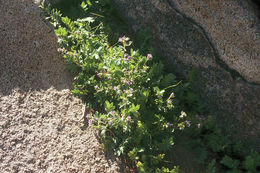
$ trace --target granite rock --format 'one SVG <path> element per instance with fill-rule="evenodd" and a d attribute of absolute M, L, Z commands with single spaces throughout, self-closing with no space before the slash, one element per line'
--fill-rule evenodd
<path fill-rule="evenodd" d="M 35 4 L 33 0 L 0 0 L 0 95 L 0 172 L 4 173 L 19 172 L 27 173 L 32 172 L 42 173 L 51 172 L 64 172 L 68 173 L 77 172 L 86 172 L 90 173 L 99 172 L 107 172 L 111 173 L 126 172 L 121 170 L 121 160 L 113 156 L 113 152 L 104 152 L 98 137 L 98 131 L 91 126 L 87 127 L 83 120 L 79 121 L 83 114 L 83 105 L 82 101 L 71 94 L 73 77 L 66 68 L 66 64 L 57 50 L 58 46 L 56 35 L 41 15 L 41 9 Z"/>
<path fill-rule="evenodd" d="M 129 26 L 136 32 L 142 29 L 150 28 L 150 32 L 152 36 L 151 42 L 156 50 L 160 52 L 164 56 L 164 60 L 170 65 L 166 68 L 187 78 L 189 72 L 193 69 L 196 73 L 196 78 L 193 83 L 195 91 L 198 93 L 208 106 L 217 117 L 221 125 L 234 134 L 240 137 L 251 137 L 256 140 L 260 140 L 260 29 L 259 21 L 254 9 L 248 2 L 239 0 L 207 1 L 183 0 L 168 0 L 164 1 L 158 0 L 134 0 L 130 1 L 116 0 L 112 1 Z"/>

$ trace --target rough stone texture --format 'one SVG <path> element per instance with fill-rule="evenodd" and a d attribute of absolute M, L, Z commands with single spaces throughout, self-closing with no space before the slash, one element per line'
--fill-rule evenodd
<path fill-rule="evenodd" d="M 119 159 L 108 153 L 104 153 L 96 136 L 97 132 L 92 127 L 85 127 L 82 121 L 78 121 L 82 115 L 82 102 L 70 94 L 72 77 L 66 69 L 66 66 L 59 54 L 56 51 L 58 47 L 55 35 L 40 17 L 40 9 L 34 4 L 32 0 L 0 0 L 0 94 L 0 172 L 6 173 L 17 172 L 40 172 L 44 173 L 49 172 L 91 172 L 124 172 L 119 169 L 123 168 Z"/>
<path fill-rule="evenodd" d="M 143 0 L 134 0 L 130 1 L 118 0 L 113 0 L 116 7 L 132 29 L 136 32 L 140 29 L 144 29 L 149 27 L 152 35 L 152 43 L 157 50 L 164 55 L 166 61 L 169 65 L 168 69 L 187 77 L 188 72 L 193 68 L 196 72 L 196 78 L 193 84 L 195 89 L 200 95 L 218 118 L 222 125 L 232 132 L 240 137 L 254 137 L 255 140 L 260 139 L 260 56 L 260 45 L 259 22 L 251 7 L 246 3 L 239 0 L 208 1 L 180 0 L 167 0 L 169 1 L 153 0 L 149 1 Z"/>
<path fill-rule="evenodd" d="M 171 0 L 172 4 L 180 11 L 197 22 L 206 32 L 211 42 L 218 51 L 220 59 L 224 61 L 229 67 L 235 70 L 248 81 L 260 84 L 260 33 L 259 31 L 260 27 L 258 19 L 253 7 L 249 6 L 245 0 L 224 0 L 220 1 L 216 0 L 205 1 L 183 0 Z"/>

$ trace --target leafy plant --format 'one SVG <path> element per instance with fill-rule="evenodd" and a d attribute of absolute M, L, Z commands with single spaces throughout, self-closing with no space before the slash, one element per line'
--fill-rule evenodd
<path fill-rule="evenodd" d="M 172 89 L 178 85 L 173 74 L 164 75 L 162 63 L 153 63 L 153 57 L 150 53 L 145 56 L 141 55 L 139 51 L 127 48 L 132 44 L 130 40 L 127 36 L 120 37 L 117 43 L 113 47 L 109 43 L 107 37 L 104 33 L 104 28 L 102 23 L 96 23 L 96 17 L 86 17 L 73 21 L 67 17 L 62 17 L 59 12 L 47 7 L 43 9 L 50 15 L 49 21 L 54 25 L 60 47 L 58 50 L 63 56 L 73 70 L 77 67 L 74 88 L 72 92 L 88 102 L 88 109 L 93 111 L 87 115 L 88 123 L 93 125 L 98 128 L 103 139 L 106 145 L 114 148 L 114 153 L 119 156 L 127 154 L 134 161 L 141 172 L 151 172 L 155 171 L 170 172 L 177 171 L 177 168 L 170 171 L 168 168 L 163 167 L 164 157 L 164 153 L 168 151 L 174 143 L 173 136 L 175 130 L 181 130 L 190 125 L 185 112 L 181 112 L 180 108 L 174 105 L 175 96 Z M 81 8 L 88 14 L 88 10 L 91 3 L 82 2 Z"/>
<path fill-rule="evenodd" d="M 216 173 L 216 161 L 214 158 L 208 165 L 206 171 L 206 173 Z"/>
<path fill-rule="evenodd" d="M 243 163 L 244 168 L 249 172 L 252 173 L 256 173 L 257 171 L 257 167 L 260 167 L 260 157 L 259 153 L 255 152 L 257 151 L 252 151 L 245 159 Z M 258 171 L 259 173 L 259 170 Z"/>
<path fill-rule="evenodd" d="M 228 156 L 225 156 L 225 158 L 224 156 L 220 162 L 222 164 L 231 169 L 237 169 L 239 164 L 239 161 L 237 160 L 235 160 Z"/>
<path fill-rule="evenodd" d="M 89 112 L 86 116 L 89 125 L 92 125 L 100 130 L 100 134 L 105 144 L 105 149 L 112 147 L 116 155 L 120 156 L 124 155 L 133 161 L 140 172 L 169 172 L 176 173 L 180 171 L 179 167 L 168 164 L 167 153 L 175 143 L 175 131 L 181 131 L 191 139 L 189 143 L 199 163 L 207 165 L 206 173 L 214 173 L 223 170 L 234 172 L 248 171 L 253 173 L 259 171 L 260 157 L 258 153 L 253 150 L 248 157 L 240 154 L 244 147 L 242 143 L 232 141 L 229 135 L 224 135 L 212 117 L 204 117 L 204 106 L 197 96 L 190 88 L 196 72 L 192 69 L 188 82 L 180 81 L 174 74 L 165 72 L 163 63 L 154 54 L 152 47 L 148 45 L 150 37 L 149 29 L 141 31 L 136 41 L 140 49 L 135 50 L 129 37 L 123 36 L 118 39 L 119 32 L 113 32 L 121 30 L 110 20 L 119 19 L 113 15 L 115 12 L 109 1 L 87 0 L 82 2 L 80 7 L 73 6 L 73 11 L 77 10 L 71 18 L 62 16 L 60 12 L 48 6 L 41 5 L 45 11 L 47 18 L 54 27 L 60 47 L 57 51 L 61 53 L 68 65 L 68 69 L 76 75 L 74 83 L 73 93 L 83 99 L 87 104 Z"/>

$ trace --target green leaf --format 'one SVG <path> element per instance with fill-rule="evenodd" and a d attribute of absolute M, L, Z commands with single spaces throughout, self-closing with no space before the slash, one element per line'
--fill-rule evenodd
<path fill-rule="evenodd" d="M 71 21 L 72 20 L 67 17 L 62 17 L 61 19 L 64 24 L 71 30 L 73 30 L 74 26 L 74 23 Z"/>
<path fill-rule="evenodd" d="M 87 10 L 87 6 L 89 6 L 84 2 L 86 1 L 82 1 L 81 6 L 81 8 L 85 9 L 86 10 Z"/>
<path fill-rule="evenodd" d="M 158 144 L 158 149 L 161 151 L 165 151 L 169 150 L 172 146 L 173 144 L 174 146 L 173 138 L 171 137 L 166 137 L 168 138 L 164 138 L 161 143 Z"/>
<path fill-rule="evenodd" d="M 176 76 L 171 73 L 167 75 L 161 80 L 161 86 L 164 87 L 168 87 L 168 86 L 176 83 L 176 79 L 175 81 Z"/>
<path fill-rule="evenodd" d="M 140 108 L 140 105 L 136 105 L 136 107 L 133 103 L 128 110 L 129 113 L 133 112 L 131 113 L 137 113 Z"/>
<path fill-rule="evenodd" d="M 249 156 L 248 155 L 243 163 L 244 168 L 249 171 L 254 171 L 252 172 L 256 171 L 256 167 L 260 166 L 260 157 L 259 153 L 255 152 L 257 151 L 252 151 Z"/>
<path fill-rule="evenodd" d="M 232 158 L 226 155 L 220 162 L 222 164 L 231 169 L 236 169 L 237 168 L 239 164 L 239 160 L 232 159 Z"/>
<path fill-rule="evenodd" d="M 61 27 L 59 27 L 59 28 L 55 30 L 55 34 L 59 36 L 67 36 L 68 34 L 68 33 L 65 28 Z"/>
<path fill-rule="evenodd" d="M 115 109 L 115 105 L 114 107 L 113 102 L 110 103 L 109 101 L 105 101 L 105 110 L 108 112 L 113 111 Z"/>
<path fill-rule="evenodd" d="M 145 97 L 149 97 L 149 90 L 147 90 L 143 92 L 143 94 Z"/>
<path fill-rule="evenodd" d="M 210 135 L 206 135 L 205 138 L 207 141 L 207 146 L 211 148 L 214 152 L 217 152 L 224 151 L 225 148 L 230 144 L 230 140 L 228 140 L 228 136 L 224 136 L 220 134 L 208 134 Z"/>
<path fill-rule="evenodd" d="M 87 0 L 86 3 L 87 1 L 87 5 L 91 6 L 92 5 L 91 0 Z"/>
<path fill-rule="evenodd" d="M 216 161 L 214 158 L 208 165 L 205 173 L 216 173 Z"/>

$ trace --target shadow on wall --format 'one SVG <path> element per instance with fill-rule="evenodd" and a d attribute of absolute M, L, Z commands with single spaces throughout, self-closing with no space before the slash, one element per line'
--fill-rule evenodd
<path fill-rule="evenodd" d="M 81 11 L 79 11 L 77 7 L 81 4 L 83 0 L 49 0 L 54 8 L 59 9 L 63 15 L 63 16 L 67 16 L 71 18 L 71 19 L 75 19 L 79 17 L 80 17 L 81 13 Z"/>
<path fill-rule="evenodd" d="M 252 6 L 255 7 L 257 12 L 258 18 L 260 21 L 260 0 L 252 0 Z"/>
<path fill-rule="evenodd" d="M 57 51 L 58 46 L 57 39 L 54 32 L 50 32 L 50 26 L 48 26 L 40 16 L 41 9 L 31 0 L 20 1 L 18 0 L 10 0 L 0 2 L 0 30 L 1 28 L 0 36 L 1 40 L 0 45 L 1 58 L 0 65 L 0 95 L 7 95 L 11 93 L 14 88 L 18 88 L 24 91 L 37 90 L 46 90 L 51 87 L 53 87 L 59 90 L 72 88 L 72 76 L 66 69 L 66 65 L 65 63 Z"/>

